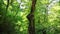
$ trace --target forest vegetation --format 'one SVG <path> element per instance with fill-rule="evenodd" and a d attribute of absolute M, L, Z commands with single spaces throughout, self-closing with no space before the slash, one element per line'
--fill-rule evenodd
<path fill-rule="evenodd" d="M 0 34 L 60 34 L 60 0 L 0 0 Z"/>

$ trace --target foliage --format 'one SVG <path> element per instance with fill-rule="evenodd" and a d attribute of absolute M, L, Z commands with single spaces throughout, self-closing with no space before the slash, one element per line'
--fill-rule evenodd
<path fill-rule="evenodd" d="M 18 0 L 9 0 L 9 4 L 9 6 L 8 4 L 7 2 L 8 2 L 7 0 L 0 0 L 0 33 L 3 34 L 28 34 L 28 24 L 29 26 L 28 19 L 26 17 L 30 12 L 32 0 L 22 0 L 22 2 L 26 3 L 21 6 L 26 6 L 25 9 L 21 9 L 20 5 L 22 5 L 18 2 L 16 1 Z M 49 0 L 37 0 L 35 8 L 34 16 L 35 20 L 35 30 L 36 34 L 41 34 L 44 32 L 42 31 L 43 29 L 46 30 L 46 34 L 60 34 L 60 0 L 59 2 L 54 4 L 52 8 L 51 6 L 51 8 L 48 12 L 48 7 L 47 7 L 49 4 Z M 8 5 L 8 8 L 7 9 L 7 4 Z"/>

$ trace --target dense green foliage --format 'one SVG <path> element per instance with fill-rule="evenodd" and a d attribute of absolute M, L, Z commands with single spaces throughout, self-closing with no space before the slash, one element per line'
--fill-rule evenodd
<path fill-rule="evenodd" d="M 27 18 L 25 17 L 30 13 L 31 7 L 31 5 L 32 1 L 30 0 L 23 0 L 21 1 L 25 3 L 25 4 L 21 6 L 26 6 L 25 9 L 21 9 L 20 6 L 21 4 L 16 1 L 18 0 L 8 0 L 10 1 L 6 0 L 0 0 L 0 34 L 28 34 L 28 28 L 29 22 Z M 49 0 L 37 0 L 35 8 L 34 16 L 35 20 L 35 30 L 36 34 L 41 34 L 44 32 L 42 30 L 46 31 L 46 34 L 60 34 L 60 1 L 54 4 L 52 8 L 48 11 L 48 7 L 47 7 L 50 3 L 49 4 Z"/>

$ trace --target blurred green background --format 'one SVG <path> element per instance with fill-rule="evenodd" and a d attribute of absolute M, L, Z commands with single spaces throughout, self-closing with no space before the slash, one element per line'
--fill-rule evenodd
<path fill-rule="evenodd" d="M 29 22 L 27 18 L 26 17 L 30 12 L 32 1 L 33 0 L 20 0 L 22 1 L 18 0 L 0 0 L 0 34 L 28 34 L 28 28 Z M 43 34 L 43 32 L 46 31 L 46 34 L 60 34 L 60 1 L 56 3 L 48 10 L 48 7 L 52 2 L 49 3 L 50 0 L 37 0 L 36 4 L 35 8 L 36 6 L 34 14 L 35 22 L 35 33 L 38 34 Z M 52 0 L 52 1 L 53 1 L 54 0 Z M 44 30 L 45 31 L 43 31 L 43 30 Z"/>

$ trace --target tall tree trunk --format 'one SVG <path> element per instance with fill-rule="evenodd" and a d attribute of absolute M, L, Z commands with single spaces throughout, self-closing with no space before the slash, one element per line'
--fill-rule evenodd
<path fill-rule="evenodd" d="M 30 14 L 27 15 L 28 21 L 29 19 L 29 24 L 28 28 L 29 34 L 35 34 L 35 28 L 34 17 L 34 13 L 36 2 L 36 0 L 32 0 L 32 3 L 31 10 Z"/>

